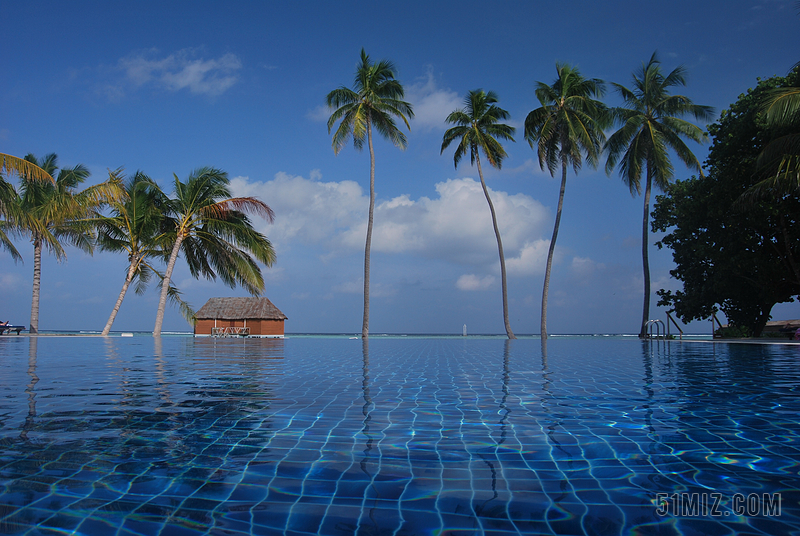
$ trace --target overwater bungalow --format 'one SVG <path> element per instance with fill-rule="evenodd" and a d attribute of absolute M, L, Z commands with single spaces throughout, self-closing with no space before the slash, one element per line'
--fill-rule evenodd
<path fill-rule="evenodd" d="M 287 318 L 267 297 L 239 297 L 223 298 L 219 297 L 210 299 L 197 311 L 194 332 L 195 336 L 243 337 L 284 338 L 284 322 Z"/>

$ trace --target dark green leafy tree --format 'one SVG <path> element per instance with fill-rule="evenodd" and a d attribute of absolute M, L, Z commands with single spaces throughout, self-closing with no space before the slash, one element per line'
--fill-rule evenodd
<path fill-rule="evenodd" d="M 170 281 L 178 256 L 182 252 L 193 277 L 204 276 L 212 280 L 218 277 L 227 285 L 232 288 L 238 284 L 254 295 L 259 295 L 264 289 L 263 275 L 257 261 L 269 267 L 275 262 L 275 253 L 269 239 L 254 229 L 247 214 L 255 214 L 270 222 L 275 218 L 272 209 L 259 199 L 251 197 L 231 197 L 227 173 L 214 168 L 205 167 L 193 171 L 183 183 L 174 175 L 174 197 L 167 200 L 164 206 L 164 215 L 167 219 L 165 234 L 170 238 L 170 251 L 164 276 L 153 335 L 160 336 L 166 304 L 170 291 Z M 155 242 L 160 245 L 166 237 L 157 237 Z"/>
<path fill-rule="evenodd" d="M 768 126 L 759 114 L 759 104 L 772 90 L 794 84 L 796 73 L 788 78 L 776 77 L 758 82 L 758 86 L 744 94 L 708 128 L 713 141 L 706 164 L 707 176 L 677 182 L 668 186 L 664 195 L 658 197 L 653 214 L 652 231 L 667 233 L 656 245 L 671 248 L 676 268 L 669 273 L 683 284 L 683 289 L 676 291 L 659 290 L 659 305 L 671 308 L 683 322 L 705 319 L 718 310 L 723 311 L 733 329 L 759 336 L 775 304 L 790 301 L 800 293 L 800 277 L 797 270 L 800 252 L 800 199 L 796 191 L 752 199 L 750 203 L 743 204 L 740 197 L 759 180 L 756 162 L 763 148 L 773 140 L 785 135 L 786 129 Z"/>
<path fill-rule="evenodd" d="M 20 187 L 14 219 L 14 226 L 17 231 L 30 237 L 34 247 L 34 271 L 31 314 L 29 333 L 38 333 L 42 251 L 45 247 L 60 261 L 67 258 L 62 244 L 68 244 L 89 253 L 93 252 L 93 226 L 88 219 L 98 207 L 120 195 L 120 185 L 111 180 L 77 191 L 78 186 L 90 176 L 88 169 L 80 164 L 70 168 L 59 169 L 56 154 L 50 154 L 39 160 L 34 155 L 27 154 L 25 160 L 43 170 L 52 177 L 58 173 L 54 182 L 43 180 L 40 172 L 29 175 L 25 172 L 20 176 Z"/>
<path fill-rule="evenodd" d="M 401 149 L 405 149 L 407 144 L 406 136 L 397 127 L 394 118 L 399 117 L 409 128 L 409 119 L 414 116 L 411 104 L 402 100 L 404 96 L 404 89 L 401 83 L 395 79 L 395 65 L 385 59 L 374 64 L 362 48 L 361 60 L 357 66 L 353 88 L 341 87 L 330 92 L 326 98 L 326 104 L 334 110 L 327 123 L 329 134 L 339 122 L 334 132 L 332 142 L 333 150 L 337 155 L 349 142 L 351 138 L 356 149 L 361 151 L 366 138 L 370 155 L 370 198 L 365 252 L 364 275 L 364 307 L 362 327 L 362 337 L 368 337 L 369 318 L 370 255 L 374 215 L 375 193 L 375 165 L 372 129 Z"/>
<path fill-rule="evenodd" d="M 454 158 L 456 169 L 463 156 L 469 153 L 471 164 L 476 165 L 485 197 L 489 206 L 498 247 L 500 262 L 504 326 L 509 339 L 516 339 L 510 325 L 508 307 L 506 269 L 502 242 L 495 211 L 482 172 L 480 153 L 484 154 L 489 164 L 500 170 L 503 160 L 507 155 L 499 140 L 513 141 L 514 127 L 498 122 L 509 118 L 508 112 L 496 106 L 498 99 L 494 92 L 485 93 L 482 89 L 470 91 L 464 99 L 464 108 L 453 111 L 446 119 L 447 123 L 456 125 L 445 132 L 441 149 L 441 154 L 452 142 L 458 142 Z"/>
<path fill-rule="evenodd" d="M 613 109 L 613 115 L 620 128 L 609 137 L 605 150 L 608 154 L 605 172 L 610 173 L 619 163 L 619 173 L 633 195 L 642 193 L 641 175 L 645 173 L 644 204 L 642 231 L 642 250 L 644 285 L 644 304 L 639 336 L 645 338 L 650 306 L 649 233 L 650 198 L 653 185 L 664 191 L 673 179 L 674 169 L 670 157 L 672 151 L 687 167 L 700 171 L 700 163 L 682 139 L 687 139 L 700 143 L 706 141 L 707 137 L 701 128 L 683 119 L 687 115 L 699 120 L 707 120 L 712 117 L 713 109 L 707 106 L 696 105 L 687 96 L 670 94 L 671 88 L 686 85 L 686 71 L 681 65 L 666 75 L 662 70 L 660 62 L 654 52 L 649 61 L 633 73 L 633 90 L 619 84 L 613 84 L 623 99 L 623 107 Z"/>
<path fill-rule="evenodd" d="M 568 170 L 571 165 L 575 174 L 581 169 L 585 154 L 586 160 L 592 167 L 596 167 L 605 137 L 603 131 L 609 120 L 607 108 L 597 98 L 604 96 L 604 84 L 601 80 L 584 78 L 576 68 L 569 65 L 556 63 L 557 77 L 552 86 L 538 81 L 535 93 L 541 106 L 528 114 L 525 121 L 525 136 L 532 148 L 536 148 L 541 168 L 547 167 L 553 177 L 560 166 L 562 177 L 554 228 L 548 252 L 542 296 L 541 333 L 542 340 L 547 338 L 547 305 L 552 264 L 561 218 Z"/>

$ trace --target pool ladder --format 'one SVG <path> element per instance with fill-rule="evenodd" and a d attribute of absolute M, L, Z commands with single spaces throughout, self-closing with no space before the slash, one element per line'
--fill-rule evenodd
<path fill-rule="evenodd" d="M 681 341 L 684 333 L 682 329 L 671 315 L 670 312 L 666 312 L 668 320 L 666 325 L 660 320 L 649 320 L 645 325 L 648 339 L 660 339 L 664 340 L 672 338 L 669 328 L 671 322 L 678 331 Z M 656 332 L 654 337 L 653 331 L 654 327 Z"/>
<path fill-rule="evenodd" d="M 657 320 L 650 320 L 645 324 L 646 328 L 647 334 L 648 339 L 666 339 L 667 335 L 666 332 L 666 328 L 664 324 L 661 320 L 655 319 Z M 655 337 L 653 331 L 655 327 Z"/>

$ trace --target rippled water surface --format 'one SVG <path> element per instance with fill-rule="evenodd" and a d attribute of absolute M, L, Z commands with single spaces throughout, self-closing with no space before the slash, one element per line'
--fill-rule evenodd
<path fill-rule="evenodd" d="M 341 338 L 291 338 L 284 340 L 217 340 L 186 337 L 154 338 L 0 337 L 0 534 L 164 535 L 323 534 L 616 534 L 800 534 L 800 346 L 644 342 L 614 338 L 553 338 L 545 351 L 538 340 L 403 338 L 374 338 L 367 343 Z"/>

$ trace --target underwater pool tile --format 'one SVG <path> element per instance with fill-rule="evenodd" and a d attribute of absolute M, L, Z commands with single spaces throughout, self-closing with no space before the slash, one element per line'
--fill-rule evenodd
<path fill-rule="evenodd" d="M 28 418 L 28 370 L 30 358 L 26 339 L 19 353 L 0 354 L 0 377 L 20 378 L 4 387 L 10 395 L 2 401 L 12 418 L 0 432 L 0 506 L 0 523 L 22 510 L 32 497 L 40 521 L 62 515 L 87 515 L 106 530 L 81 522 L 80 533 L 134 536 L 175 528 L 190 534 L 281 534 L 299 508 L 324 508 L 324 514 L 309 514 L 285 534 L 344 534 L 379 532 L 401 535 L 453 527 L 450 534 L 603 533 L 675 534 L 677 525 L 685 535 L 716 525 L 743 534 L 791 533 L 800 531 L 800 508 L 784 506 L 781 518 L 736 518 L 722 525 L 655 516 L 654 496 L 659 492 L 693 491 L 702 483 L 730 494 L 740 491 L 791 493 L 799 487 L 800 404 L 792 387 L 800 382 L 794 354 L 778 349 L 747 360 L 779 372 L 771 385 L 770 375 L 735 373 L 736 396 L 719 396 L 715 386 L 725 375 L 728 345 L 644 345 L 611 339 L 600 344 L 554 338 L 545 365 L 537 341 L 448 340 L 434 339 L 384 340 L 374 337 L 368 352 L 344 339 L 296 339 L 277 342 L 167 339 L 159 362 L 170 381 L 152 384 L 153 346 L 130 352 L 129 341 L 39 340 L 35 419 Z M 71 363 L 87 363 L 78 377 L 58 367 L 67 352 Z M 10 441 L 3 434 L 25 425 L 29 444 Z M 261 349 L 279 343 L 281 352 L 260 358 Z M 37 533 L 34 517 L 19 532 Z M 205 510 L 186 507 L 200 499 L 206 499 Z M 127 396 L 117 391 L 120 377 L 126 382 Z M 108 347 L 115 348 L 114 359 L 104 357 Z"/>
<path fill-rule="evenodd" d="M 326 505 L 321 504 L 299 503 L 292 508 L 286 526 L 287 531 L 291 531 L 304 532 L 312 534 L 317 534 L 320 525 L 328 509 Z"/>

